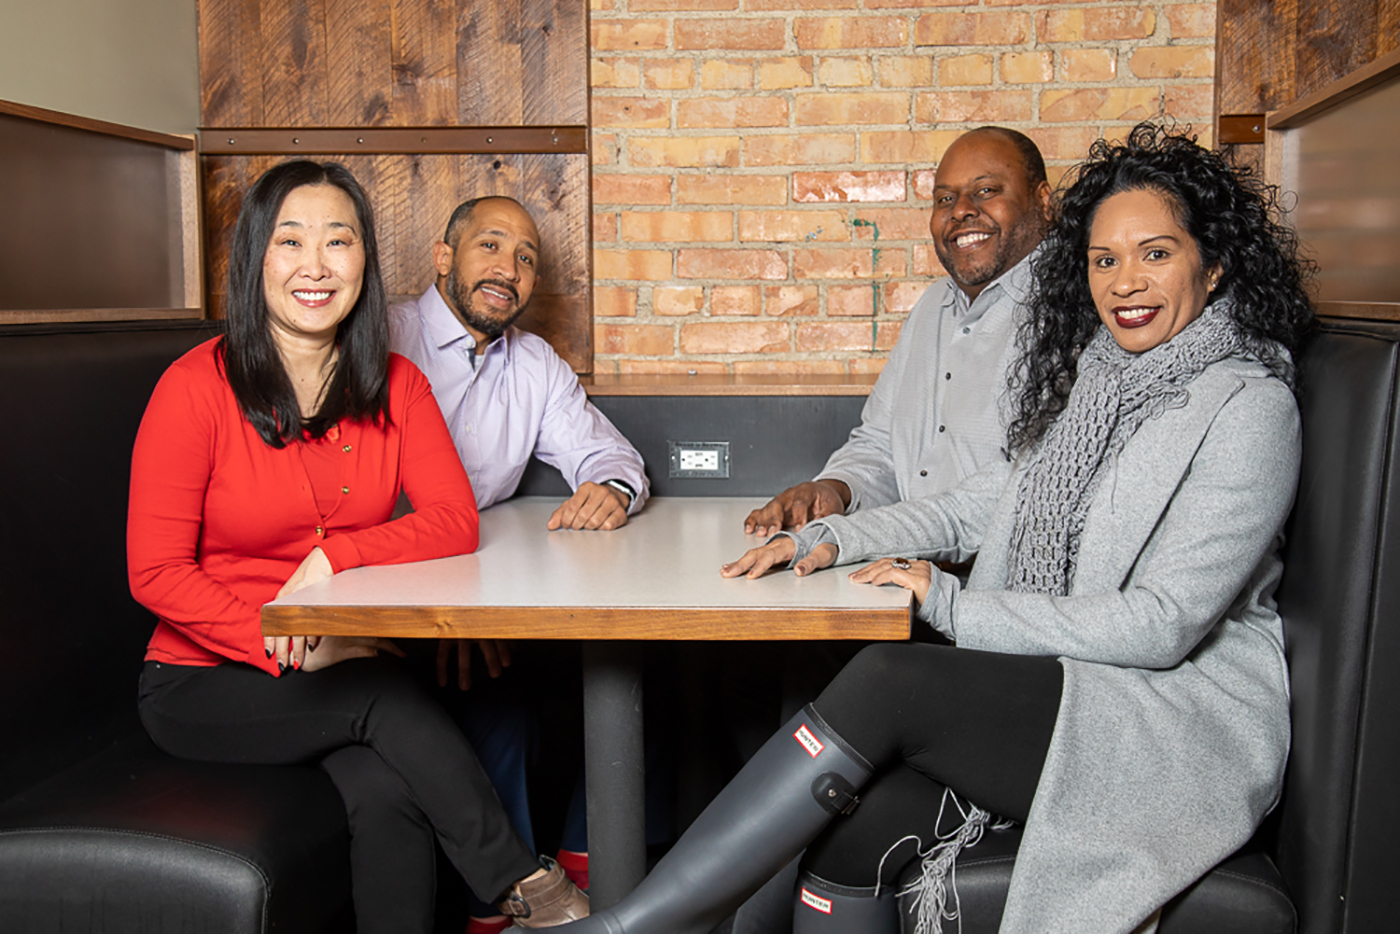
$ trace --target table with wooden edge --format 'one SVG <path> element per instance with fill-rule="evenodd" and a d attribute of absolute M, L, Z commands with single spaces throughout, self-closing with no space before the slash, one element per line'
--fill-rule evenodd
<path fill-rule="evenodd" d="M 762 540 L 743 533 L 743 520 L 763 499 L 710 497 L 653 498 L 624 528 L 610 532 L 546 531 L 546 521 L 560 501 L 547 497 L 522 497 L 490 508 L 481 514 L 480 546 L 474 554 L 417 563 L 353 569 L 263 606 L 262 623 L 266 635 L 362 635 L 410 637 L 586 640 L 583 647 L 586 780 L 590 858 L 590 897 L 597 910 L 617 903 L 645 874 L 641 653 L 642 640 L 905 640 L 910 635 L 910 596 L 905 590 L 854 584 L 840 568 L 801 578 L 782 570 L 755 581 L 721 578 L 719 568 Z"/>

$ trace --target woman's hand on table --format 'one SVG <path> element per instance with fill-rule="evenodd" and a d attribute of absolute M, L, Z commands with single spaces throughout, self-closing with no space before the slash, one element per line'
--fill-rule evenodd
<path fill-rule="evenodd" d="M 735 561 L 722 566 L 721 575 L 729 579 L 743 575 L 749 579 L 756 579 L 772 568 L 790 562 L 796 553 L 796 543 L 790 536 L 780 536 L 758 547 L 751 549 Z M 792 569 L 798 577 L 832 565 L 836 559 L 838 551 L 835 545 L 825 543 L 819 545 L 807 556 L 796 563 Z"/>
<path fill-rule="evenodd" d="M 929 593 L 932 581 L 933 566 L 929 561 L 916 560 L 912 561 L 902 558 L 883 558 L 850 574 L 850 579 L 855 582 L 877 585 L 891 583 L 913 592 L 921 607 Z"/>
<path fill-rule="evenodd" d="M 280 598 L 322 580 L 328 579 L 334 575 L 334 570 L 321 548 L 315 547 L 305 558 L 279 590 L 276 596 Z M 296 636 L 264 637 L 264 649 L 269 658 L 275 657 L 282 669 L 304 667 L 306 652 L 308 648 L 314 649 L 320 637 Z"/>

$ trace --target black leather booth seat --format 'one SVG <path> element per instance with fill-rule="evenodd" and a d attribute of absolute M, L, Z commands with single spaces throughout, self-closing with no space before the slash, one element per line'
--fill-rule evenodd
<path fill-rule="evenodd" d="M 213 332 L 206 326 L 161 324 L 70 327 L 0 327 L 0 397 L 7 403 L 6 438 L 0 468 L 0 737 L 0 932 L 98 931 L 313 932 L 351 929 L 345 820 L 336 791 L 316 768 L 211 766 L 175 760 L 150 747 L 135 718 L 135 687 L 152 617 L 132 600 L 126 584 L 124 534 L 130 450 L 149 393 L 168 363 Z M 1359 934 L 1393 930 L 1400 910 L 1391 843 L 1400 827 L 1400 797 L 1394 793 L 1400 744 L 1400 522 L 1390 511 L 1400 478 L 1400 325 L 1328 322 L 1304 359 L 1304 463 L 1279 596 L 1292 664 L 1294 741 L 1283 801 L 1254 842 L 1165 909 L 1161 931 Z M 647 456 L 657 481 L 666 440 L 706 440 L 734 431 L 736 463 L 787 465 L 812 443 L 787 441 L 820 433 L 823 454 L 846 430 L 831 423 L 859 415 L 849 402 L 774 402 L 760 398 L 599 401 Z M 959 861 L 964 934 L 996 930 L 1014 857 L 1015 834 L 993 834 Z M 779 488 L 782 477 L 740 477 L 735 487 L 657 488 L 673 495 L 760 493 Z"/>
<path fill-rule="evenodd" d="M 218 332 L 205 325 L 0 327 L 0 396 L 6 407 L 4 452 L 0 459 L 0 731 L 6 746 L 0 758 L 0 931 L 30 934 L 83 931 L 317 932 L 350 930 L 348 831 L 339 794 L 319 769 L 207 765 L 176 760 L 155 750 L 136 722 L 136 682 L 154 619 L 128 593 L 125 563 L 125 520 L 131 446 L 147 400 L 162 371 L 187 349 Z"/>

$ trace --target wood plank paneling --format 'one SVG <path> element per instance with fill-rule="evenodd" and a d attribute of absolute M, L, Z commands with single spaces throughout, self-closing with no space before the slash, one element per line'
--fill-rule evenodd
<path fill-rule="evenodd" d="M 206 125 L 250 126 L 262 124 L 261 9 L 260 0 L 201 0 L 198 6 L 198 41 L 200 64 L 201 101 L 201 122 Z"/>
<path fill-rule="evenodd" d="M 256 139 L 278 128 L 320 130 L 305 136 L 314 157 L 346 162 L 366 189 L 376 210 L 382 267 L 390 295 L 416 295 L 433 280 L 429 251 L 457 202 L 487 193 L 511 195 L 527 205 L 541 229 L 546 268 L 523 325 L 546 337 L 578 371 L 591 371 L 591 206 L 586 149 L 588 49 L 586 0 L 222 0 L 198 0 L 204 126 L 240 129 L 241 143 L 228 149 L 260 153 Z M 227 270 L 227 246 L 244 192 L 261 172 L 287 155 L 224 155 L 218 145 L 234 133 L 206 134 L 204 149 L 206 284 L 211 312 L 221 315 Z M 572 127 L 569 141 L 537 146 L 545 154 L 428 155 L 392 138 L 393 155 L 373 154 L 376 128 L 522 127 Z M 350 128 L 339 148 L 330 142 L 336 128 Z M 280 147 L 284 153 L 301 152 L 299 143 Z"/>
<path fill-rule="evenodd" d="M 442 0 L 390 0 L 390 54 L 393 80 L 391 114 L 393 124 L 403 126 L 427 126 L 457 124 L 457 92 L 456 51 L 457 47 L 456 4 Z"/>
<path fill-rule="evenodd" d="M 1312 92 L 1348 74 L 1372 60 L 1376 53 L 1376 39 L 1377 3 L 1373 0 L 1308 0 L 1299 4 L 1298 13 L 1295 79 L 1295 90 L 1298 96 Z"/>
<path fill-rule="evenodd" d="M 1283 108 L 1395 49 L 1400 41 L 1400 0 L 1218 0 L 1217 115 L 1256 114 Z"/>
<path fill-rule="evenodd" d="M 390 123 L 393 82 L 391 44 L 391 16 L 389 0 L 337 0 L 329 8 L 326 20 L 326 50 L 327 126 L 382 126 Z"/>
<path fill-rule="evenodd" d="M 261 118 L 251 125 L 278 126 L 328 126 L 329 118 L 326 60 L 325 0 L 263 0 L 259 43 L 255 49 L 240 48 L 238 55 L 261 60 L 263 79 L 263 105 Z"/>
<path fill-rule="evenodd" d="M 1219 0 L 1217 17 L 1218 27 L 1217 51 L 1218 69 L 1217 88 L 1218 114 L 1254 114 L 1277 108 L 1293 99 L 1295 30 L 1298 0 Z"/>
<path fill-rule="evenodd" d="M 585 6 L 575 0 L 522 0 L 521 68 L 523 73 L 530 76 L 522 105 L 523 123 L 528 125 L 583 124 L 588 123 L 588 54 Z"/>

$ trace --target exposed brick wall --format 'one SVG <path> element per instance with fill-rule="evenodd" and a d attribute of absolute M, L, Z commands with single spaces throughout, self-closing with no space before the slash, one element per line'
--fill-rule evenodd
<path fill-rule="evenodd" d="M 1215 2 L 1017 2 L 1008 0 L 591 0 L 596 372 L 878 372 L 913 302 L 941 269 L 927 237 L 933 172 L 947 145 L 966 129 L 989 122 L 1017 127 L 1037 140 L 1057 181 L 1099 135 L 1120 136 L 1133 122 L 1162 113 L 1195 126 L 1209 145 L 1214 70 Z"/>

